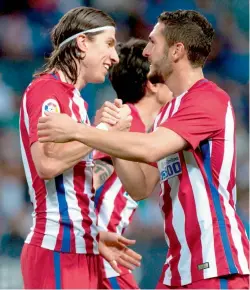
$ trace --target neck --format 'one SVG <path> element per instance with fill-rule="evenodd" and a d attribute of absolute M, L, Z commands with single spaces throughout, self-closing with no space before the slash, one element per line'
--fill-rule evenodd
<path fill-rule="evenodd" d="M 134 105 L 138 111 L 139 114 L 145 126 L 147 131 L 151 128 L 155 119 L 158 114 L 160 109 L 162 106 L 163 105 L 158 102 L 157 103 L 155 96 L 150 97 L 148 96 L 144 96 L 139 102 L 135 104 Z"/>
<path fill-rule="evenodd" d="M 190 65 L 185 66 L 187 67 L 182 67 L 181 69 L 174 71 L 166 81 L 166 84 L 173 93 L 173 96 L 176 97 L 180 95 L 192 87 L 199 80 L 204 78 L 203 71 L 202 73 L 202 68 L 194 68 L 190 67 Z"/>
<path fill-rule="evenodd" d="M 71 80 L 68 79 L 64 73 L 60 70 L 57 71 L 60 77 L 61 81 L 67 83 L 71 84 L 80 91 L 81 90 L 86 86 L 86 82 L 81 80 L 80 82 L 81 77 L 78 77 L 78 78 L 75 84 L 73 84 Z"/>

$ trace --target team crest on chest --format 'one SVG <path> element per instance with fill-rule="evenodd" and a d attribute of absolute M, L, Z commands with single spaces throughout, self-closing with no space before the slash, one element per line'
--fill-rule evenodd
<path fill-rule="evenodd" d="M 182 173 L 181 163 L 178 152 L 172 155 L 164 158 L 160 160 L 157 162 L 158 168 L 160 175 L 160 181 L 163 182 Z"/>
<path fill-rule="evenodd" d="M 45 101 L 42 106 L 42 115 L 45 116 L 45 112 L 60 113 L 60 107 L 58 103 L 55 99 L 49 99 Z"/>

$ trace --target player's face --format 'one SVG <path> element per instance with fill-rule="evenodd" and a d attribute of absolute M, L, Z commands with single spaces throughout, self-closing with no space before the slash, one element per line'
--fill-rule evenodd
<path fill-rule="evenodd" d="M 87 48 L 86 55 L 83 61 L 84 71 L 84 80 L 88 83 L 99 83 L 104 82 L 106 76 L 110 67 L 114 64 L 119 62 L 119 58 L 116 51 L 115 46 L 116 42 L 115 33 L 115 28 L 113 29 L 109 29 L 95 36 L 92 41 L 87 41 L 86 44 Z"/>
<path fill-rule="evenodd" d="M 164 28 L 164 24 L 160 23 L 157 23 L 152 31 L 149 36 L 149 41 L 142 54 L 149 59 L 150 65 L 150 70 L 148 75 L 148 79 L 154 84 L 159 83 L 165 83 L 166 79 L 173 73 L 172 63 L 168 55 L 169 50 L 168 49 L 163 32 L 162 31 Z"/>

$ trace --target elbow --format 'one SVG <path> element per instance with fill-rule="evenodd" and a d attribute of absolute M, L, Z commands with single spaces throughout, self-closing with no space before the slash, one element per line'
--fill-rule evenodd
<path fill-rule="evenodd" d="M 141 201 L 139 200 L 143 200 L 147 198 L 148 198 L 149 195 L 145 194 L 145 191 L 141 192 L 139 192 L 138 190 L 136 191 L 132 192 L 134 191 L 127 192 L 132 199 L 136 202 Z"/>
<path fill-rule="evenodd" d="M 156 146 L 153 144 L 149 144 L 148 146 L 144 146 L 142 150 L 140 151 L 141 157 L 141 161 L 144 163 L 154 163 L 158 161 L 159 161 L 159 152 L 157 146 Z"/>
<path fill-rule="evenodd" d="M 45 164 L 41 163 L 38 167 L 37 165 L 36 171 L 37 169 L 37 173 L 40 178 L 44 180 L 48 180 L 52 179 L 58 175 L 58 172 L 54 169 L 56 168 L 53 168 L 52 164 L 46 163 L 48 164 Z"/>

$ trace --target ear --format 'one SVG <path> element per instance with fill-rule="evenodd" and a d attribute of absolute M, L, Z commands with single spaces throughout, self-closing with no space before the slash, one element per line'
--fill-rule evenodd
<path fill-rule="evenodd" d="M 183 44 L 184 43 L 179 42 L 177 43 L 173 46 L 173 50 L 172 54 L 174 62 L 175 61 L 177 61 L 182 58 L 185 54 L 185 48 Z"/>
<path fill-rule="evenodd" d="M 84 35 L 80 35 L 76 38 L 76 42 L 78 47 L 80 51 L 85 52 L 88 50 L 87 42 L 88 40 L 86 36 L 87 35 L 82 34 Z"/>
<path fill-rule="evenodd" d="M 152 84 L 148 79 L 146 85 L 146 90 L 150 91 L 149 92 L 154 94 L 157 93 L 158 88 L 157 90 L 157 84 Z"/>

